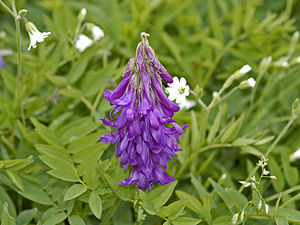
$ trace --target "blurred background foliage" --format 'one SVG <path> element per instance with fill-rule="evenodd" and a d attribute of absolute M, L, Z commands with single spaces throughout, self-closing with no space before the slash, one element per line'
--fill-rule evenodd
<path fill-rule="evenodd" d="M 231 224 L 232 215 L 241 211 L 248 201 L 252 201 L 243 224 L 274 224 L 283 225 L 300 223 L 300 203 L 299 160 L 291 160 L 289 156 L 300 147 L 300 126 L 297 112 L 292 113 L 292 102 L 299 96 L 300 84 L 297 35 L 293 35 L 300 25 L 299 11 L 300 1 L 290 0 L 114 0 L 17 0 L 17 9 L 28 9 L 27 19 L 35 23 L 41 31 L 52 31 L 50 37 L 31 51 L 26 50 L 30 40 L 22 24 L 22 36 L 23 69 L 22 78 L 22 103 L 25 112 L 26 124 L 22 124 L 18 106 L 14 106 L 17 61 L 14 19 L 0 7 L 0 31 L 5 31 L 7 36 L 1 37 L 0 49 L 10 49 L 14 52 L 12 56 L 4 57 L 6 68 L 0 70 L 0 209 L 3 224 L 69 224 L 73 225 L 92 224 L 185 224 Z M 114 146 L 99 143 L 99 136 L 109 131 L 98 121 L 107 115 L 111 107 L 103 97 L 103 91 L 107 88 L 113 89 L 120 80 L 127 61 L 135 55 L 135 49 L 143 30 L 150 34 L 149 41 L 164 66 L 172 76 L 184 76 L 192 89 L 203 88 L 202 100 L 207 103 L 211 102 L 213 91 L 218 91 L 226 79 L 244 64 L 249 64 L 253 69 L 247 76 L 257 79 L 257 85 L 254 89 L 238 90 L 208 113 L 199 106 L 188 111 L 183 109 L 174 116 L 180 124 L 188 123 L 189 127 L 179 141 L 182 148 L 178 158 L 169 163 L 168 173 L 179 181 L 162 187 L 156 185 L 151 193 L 147 191 L 136 193 L 136 187 L 117 186 L 119 182 L 127 176 L 114 154 Z M 254 168 L 261 155 L 270 149 L 268 170 L 277 180 L 264 179 L 258 187 L 270 207 L 269 215 L 258 208 L 259 198 L 254 190 L 241 190 L 238 181 L 245 180 Z M 82 7 L 87 9 L 86 21 L 100 26 L 105 31 L 105 37 L 80 54 L 74 47 L 74 35 L 77 23 L 77 16 Z M 268 56 L 272 56 L 272 61 L 266 62 Z M 239 85 L 235 80 L 232 86 Z M 288 67 L 281 63 L 287 61 Z"/>

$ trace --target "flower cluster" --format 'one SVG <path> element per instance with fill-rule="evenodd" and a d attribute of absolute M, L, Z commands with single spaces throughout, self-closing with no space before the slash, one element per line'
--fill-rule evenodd
<path fill-rule="evenodd" d="M 101 141 L 105 143 L 111 142 L 115 145 L 116 151 L 116 156 L 120 157 L 120 161 L 126 171 L 129 165 L 133 167 L 130 176 L 119 184 L 123 185 L 129 185 L 136 184 L 138 190 L 148 188 L 151 192 L 151 185 L 159 183 L 163 185 L 174 181 L 175 179 L 166 173 L 163 169 L 167 169 L 168 163 L 180 148 L 177 143 L 177 140 L 182 134 L 187 125 L 179 126 L 172 117 L 180 108 L 166 97 L 163 89 L 162 80 L 168 83 L 172 83 L 173 79 L 159 61 L 154 51 L 149 45 L 147 38 L 148 34 L 141 32 L 142 41 L 138 45 L 136 52 L 136 57 L 129 60 L 123 79 L 114 91 L 109 90 L 105 90 L 104 96 L 115 108 L 111 111 L 110 120 L 106 118 L 102 119 L 104 125 L 113 127 L 111 133 L 106 134 L 101 137 Z"/>
<path fill-rule="evenodd" d="M 94 24 L 90 23 L 87 23 L 83 24 L 83 27 L 81 27 L 82 23 L 85 19 L 86 15 L 86 10 L 84 7 L 80 12 L 78 16 L 78 23 L 76 32 L 83 29 L 80 28 L 87 28 L 87 29 L 92 35 L 93 39 L 90 38 L 84 34 L 80 33 L 82 34 L 75 34 L 76 38 L 78 35 L 78 39 L 76 40 L 75 47 L 79 52 L 83 52 L 86 48 L 90 47 L 93 43 L 93 41 L 97 41 L 104 37 L 105 35 L 102 29 Z"/>

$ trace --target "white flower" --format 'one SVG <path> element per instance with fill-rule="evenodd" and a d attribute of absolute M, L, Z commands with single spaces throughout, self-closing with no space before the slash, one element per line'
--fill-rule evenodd
<path fill-rule="evenodd" d="M 249 72 L 250 70 L 251 72 L 252 67 L 251 69 L 251 65 L 250 67 L 247 63 L 247 65 L 245 65 L 240 69 L 240 73 L 243 74 L 245 74 Z"/>
<path fill-rule="evenodd" d="M 92 45 L 92 40 L 85 35 L 84 34 L 80 34 L 78 40 L 76 42 L 76 46 L 75 44 L 76 49 L 80 50 L 78 51 L 80 52 L 84 51 L 84 50 Z"/>
<path fill-rule="evenodd" d="M 87 11 L 86 8 L 82 8 L 79 14 L 78 15 L 78 19 L 81 24 L 85 19 Z"/>
<path fill-rule="evenodd" d="M 169 94 L 169 96 L 168 98 L 172 101 L 176 100 L 176 102 L 177 104 L 182 102 L 186 100 L 186 96 L 190 95 L 189 94 L 190 87 L 186 84 L 186 79 L 183 77 L 180 78 L 180 82 L 179 79 L 176 77 L 173 78 L 173 83 L 167 85 L 170 87 L 166 88 L 166 89 Z"/>
<path fill-rule="evenodd" d="M 247 80 L 247 81 L 250 87 L 253 88 L 255 87 L 256 82 L 252 77 Z"/>
<path fill-rule="evenodd" d="M 290 160 L 293 161 L 297 159 L 300 159 L 300 148 L 299 148 L 290 156 Z"/>
<path fill-rule="evenodd" d="M 30 38 L 30 44 L 27 50 L 29 50 L 32 48 L 30 47 L 36 48 L 36 43 L 39 42 L 43 42 L 45 38 L 46 38 L 52 33 L 50 32 L 42 32 L 42 33 L 38 30 L 34 24 L 30 22 L 26 22 L 25 26 Z"/>
<path fill-rule="evenodd" d="M 102 38 L 103 36 L 104 38 L 104 33 L 102 29 L 101 28 L 97 26 L 93 26 L 92 31 L 92 33 L 94 40 L 98 40 Z"/>
<path fill-rule="evenodd" d="M 265 210 L 266 214 L 269 214 L 269 207 L 266 203 L 265 205 Z"/>
<path fill-rule="evenodd" d="M 194 101 L 189 100 L 185 98 L 185 100 L 183 100 L 183 101 L 179 103 L 179 106 L 182 110 L 184 107 L 187 111 L 188 110 L 196 105 L 196 102 Z"/>

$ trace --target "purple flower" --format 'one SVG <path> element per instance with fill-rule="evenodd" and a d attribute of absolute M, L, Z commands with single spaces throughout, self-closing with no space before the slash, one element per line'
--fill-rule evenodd
<path fill-rule="evenodd" d="M 130 176 L 119 184 L 122 185 L 131 185 L 137 183 L 137 190 L 148 188 L 151 192 L 151 185 L 159 183 L 163 185 L 175 181 L 175 179 L 166 173 L 163 169 L 167 169 L 168 163 L 180 148 L 177 143 L 177 140 L 182 134 L 187 125 L 179 126 L 172 117 L 180 108 L 166 97 L 162 85 L 162 79 L 168 83 L 172 83 L 173 79 L 161 64 L 156 56 L 154 51 L 149 45 L 147 38 L 148 34 L 141 32 L 142 41 L 138 45 L 136 52 L 136 57 L 129 60 L 124 74 L 124 78 L 114 91 L 109 90 L 105 90 L 104 97 L 109 101 L 111 105 L 115 105 L 110 114 L 110 120 L 106 118 L 102 119 L 104 125 L 112 127 L 111 133 L 106 134 L 101 137 L 101 142 L 106 143 L 110 142 L 114 144 L 116 149 L 116 156 L 120 157 L 120 161 L 126 171 L 129 165 L 133 167 Z"/>
<path fill-rule="evenodd" d="M 4 50 L 0 50 L 0 66 L 1 68 L 5 68 L 5 63 L 2 57 L 5 56 L 11 55 L 12 53 L 12 51 L 11 50 L 7 50 L 3 49 Z"/>

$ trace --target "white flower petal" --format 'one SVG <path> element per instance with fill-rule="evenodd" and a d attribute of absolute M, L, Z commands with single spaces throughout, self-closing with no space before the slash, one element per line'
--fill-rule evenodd
<path fill-rule="evenodd" d="M 183 77 L 181 77 L 180 80 L 180 84 L 181 86 L 185 86 L 186 84 L 187 83 L 185 78 Z"/>
<path fill-rule="evenodd" d="M 246 74 L 247 73 L 252 69 L 250 65 L 249 67 L 248 63 L 247 65 L 245 65 L 240 69 L 240 73 L 242 74 Z"/>
<path fill-rule="evenodd" d="M 103 36 L 104 38 L 104 33 L 102 29 L 101 28 L 97 26 L 93 26 L 92 31 L 93 38 L 94 40 L 98 40 L 102 38 Z"/>
<path fill-rule="evenodd" d="M 256 84 L 256 82 L 252 77 L 247 80 L 247 81 L 250 87 L 254 88 Z"/>
<path fill-rule="evenodd" d="M 76 42 L 76 46 L 75 44 L 76 49 L 80 50 L 78 51 L 80 52 L 84 51 L 84 50 L 92 45 L 92 40 L 85 35 L 84 34 L 80 34 L 78 40 Z"/>

